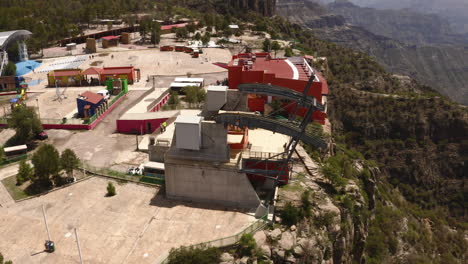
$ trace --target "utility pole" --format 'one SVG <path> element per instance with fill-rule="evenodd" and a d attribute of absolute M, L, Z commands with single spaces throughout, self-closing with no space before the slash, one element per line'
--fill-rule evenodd
<path fill-rule="evenodd" d="M 74 228 L 75 235 L 78 249 L 78 251 L 80 259 L 80 263 L 83 264 L 83 262 L 81 250 L 80 244 L 78 236 L 77 230 L 78 229 Z"/>
<path fill-rule="evenodd" d="M 45 225 L 48 237 L 48 241 L 51 241 L 51 239 L 50 235 L 47 221 L 45 212 L 45 208 L 43 204 L 42 207 L 43 216 L 45 224 Z"/>
<path fill-rule="evenodd" d="M 43 203 L 42 208 L 42 209 L 45 225 L 48 237 L 48 239 L 45 243 L 44 245 L 45 247 L 45 252 L 51 253 L 55 251 L 55 244 L 51 239 L 49 230 L 46 216 L 45 211 L 45 207 Z"/>
<path fill-rule="evenodd" d="M 136 146 L 137 152 L 139 149 L 139 145 L 138 138 L 138 134 L 136 134 Z"/>
<path fill-rule="evenodd" d="M 36 98 L 38 113 L 38 118 L 40 119 L 41 118 L 40 115 L 39 100 L 40 99 Z"/>

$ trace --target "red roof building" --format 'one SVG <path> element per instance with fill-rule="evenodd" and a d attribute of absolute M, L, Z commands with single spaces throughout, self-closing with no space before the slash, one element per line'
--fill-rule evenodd
<path fill-rule="evenodd" d="M 164 25 L 161 26 L 161 29 L 162 31 L 166 31 L 170 30 L 169 31 L 173 28 L 183 28 L 187 26 L 189 24 L 187 23 L 180 23 L 180 24 Z"/>
<path fill-rule="evenodd" d="M 77 104 L 78 114 L 81 117 L 87 118 L 91 117 L 96 114 L 97 111 L 103 108 L 100 108 L 104 101 L 104 97 L 101 95 L 90 91 L 86 91 L 78 96 L 77 100 Z"/>
<path fill-rule="evenodd" d="M 81 73 L 81 70 L 77 69 L 67 69 L 63 70 L 56 70 L 52 71 L 47 74 L 49 87 L 62 86 L 77 86 L 81 85 L 81 81 L 83 80 L 83 77 Z"/>
<path fill-rule="evenodd" d="M 118 36 L 104 36 L 106 37 L 102 37 L 101 39 L 106 40 L 115 40 L 121 38 Z"/>
<path fill-rule="evenodd" d="M 248 53 L 244 54 L 239 54 L 232 57 L 232 61 L 228 64 L 229 84 L 229 89 L 237 89 L 238 85 L 246 83 L 261 83 L 270 84 L 302 92 L 311 76 L 315 74 L 316 77 L 308 94 L 315 97 L 317 101 L 326 104 L 326 97 L 328 94 L 328 86 L 325 78 L 311 67 L 303 57 L 282 58 L 278 59 L 272 58 L 269 53 Z M 248 105 L 251 111 L 258 111 L 263 112 L 265 109 L 265 103 L 272 98 L 265 96 L 249 96 Z M 313 120 L 317 121 L 323 124 L 325 120 L 326 114 L 317 110 L 313 116 Z M 298 109 L 298 115 L 304 115 L 307 109 Z M 290 105 L 287 110 L 292 112 L 295 107 Z"/>
<path fill-rule="evenodd" d="M 103 101 L 103 96 L 99 94 L 88 91 L 87 91 L 83 93 L 79 95 L 79 96 L 83 98 L 83 100 L 92 104 L 98 104 L 102 99 Z"/>
<path fill-rule="evenodd" d="M 134 84 L 135 80 L 137 77 L 135 73 L 135 68 L 132 66 L 128 67 L 111 67 L 103 68 L 100 73 L 101 83 L 106 83 L 104 82 L 108 79 L 116 79 L 118 78 L 123 79 L 127 79 L 129 84 Z"/>

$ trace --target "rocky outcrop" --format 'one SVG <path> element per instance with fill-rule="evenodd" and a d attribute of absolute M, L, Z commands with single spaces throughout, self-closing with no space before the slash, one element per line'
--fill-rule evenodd
<path fill-rule="evenodd" d="M 436 19 L 430 15 L 420 15 L 405 11 L 386 11 L 380 15 L 380 11 L 373 9 L 366 9 L 347 4 L 339 4 L 328 9 L 318 4 L 302 0 L 278 0 L 277 7 L 277 14 L 282 16 L 293 22 L 306 26 L 322 39 L 333 42 L 352 49 L 363 52 L 375 57 L 389 72 L 407 75 L 432 88 L 458 102 L 468 105 L 468 50 L 465 45 L 468 41 L 467 36 L 453 35 L 445 22 Z M 442 42 L 451 44 L 438 44 Z"/>
<path fill-rule="evenodd" d="M 234 8 L 249 11 L 253 11 L 258 12 L 265 16 L 271 16 L 275 14 L 276 0 L 228 0 L 229 5 Z"/>
<path fill-rule="evenodd" d="M 408 9 L 402 10 L 381 10 L 370 8 L 363 8 L 353 4 L 348 1 L 336 1 L 327 6 L 330 12 L 344 17 L 347 22 L 354 25 L 362 27 L 373 33 L 408 43 L 419 44 L 463 43 L 468 41 L 464 36 L 454 34 L 449 24 L 449 22 L 433 14 L 427 14 L 417 13 Z"/>

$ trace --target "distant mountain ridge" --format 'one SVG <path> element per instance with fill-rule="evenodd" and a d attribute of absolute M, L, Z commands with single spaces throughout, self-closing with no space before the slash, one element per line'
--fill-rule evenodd
<path fill-rule="evenodd" d="M 453 29 L 457 32 L 463 34 L 468 33 L 468 1 L 464 0 L 391 0 L 393 1 L 385 0 L 349 0 L 361 7 L 368 7 L 380 9 L 392 9 L 397 10 L 404 9 L 408 9 L 412 11 L 427 14 L 435 14 L 449 21 Z M 329 4 L 335 0 L 318 0 L 322 3 Z"/>
<path fill-rule="evenodd" d="M 362 8 L 348 1 L 337 1 L 327 5 L 328 10 L 335 14 L 343 16 L 347 22 L 364 28 L 375 34 L 384 36 L 405 42 L 424 45 L 429 44 L 468 44 L 468 38 L 463 35 L 454 33 L 448 21 L 434 14 L 429 14 L 417 13 L 409 9 L 397 10 L 380 10 L 372 8 Z"/>
<path fill-rule="evenodd" d="M 366 8 L 361 8 L 345 1 L 329 6 L 324 6 L 312 1 L 296 0 L 278 0 L 276 8 L 277 14 L 286 17 L 292 22 L 304 25 L 313 30 L 318 37 L 351 48 L 364 52 L 375 57 L 391 72 L 410 76 L 433 88 L 456 101 L 468 105 L 468 46 L 461 35 L 454 36 L 448 27 L 430 22 L 423 23 L 426 15 L 416 14 L 413 19 L 406 13 L 393 10 L 384 11 Z M 403 20 L 401 16 L 405 18 L 406 27 L 412 30 L 396 34 L 395 31 L 406 29 L 404 24 L 399 24 Z M 433 38 L 431 32 L 439 32 Z M 444 38 L 451 40 L 444 43 Z M 355 24 L 350 21 L 354 21 L 360 25 Z"/>

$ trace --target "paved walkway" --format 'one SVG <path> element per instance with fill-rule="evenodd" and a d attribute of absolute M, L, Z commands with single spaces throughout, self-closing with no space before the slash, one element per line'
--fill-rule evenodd
<path fill-rule="evenodd" d="M 78 230 L 84 263 L 103 264 L 154 264 L 159 257 L 174 247 L 194 244 L 234 235 L 256 221 L 255 217 L 241 211 L 229 211 L 222 207 L 207 207 L 189 203 L 183 203 L 165 199 L 163 195 L 158 194 L 159 189 L 130 183 L 124 184 L 114 182 L 118 195 L 111 197 L 105 197 L 106 187 L 110 180 L 94 177 L 93 178 L 47 194 L 9 206 L 8 208 L 0 207 L 0 247 L 5 255 L 15 263 L 49 263 L 72 264 L 80 263 L 73 231 L 74 227 Z M 51 237 L 56 244 L 56 251 L 52 254 L 34 254 L 42 251 L 44 241 L 47 237 L 42 216 L 42 205 L 45 205 Z"/>

